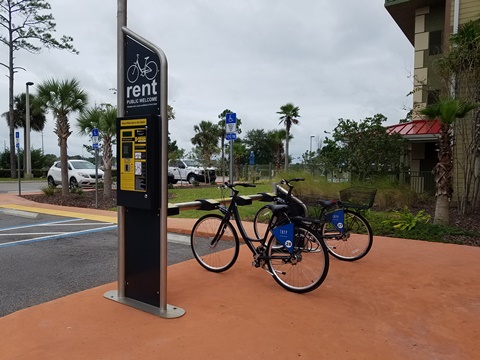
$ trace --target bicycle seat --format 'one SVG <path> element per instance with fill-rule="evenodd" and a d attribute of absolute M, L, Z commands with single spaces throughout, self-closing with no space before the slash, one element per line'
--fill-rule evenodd
<path fill-rule="evenodd" d="M 285 212 L 288 210 L 289 206 L 287 205 L 281 205 L 271 204 L 267 204 L 267 206 L 271 211 L 272 209 L 273 214 L 276 214 L 280 212 Z"/>
<path fill-rule="evenodd" d="M 323 208 L 328 209 L 335 207 L 337 204 L 337 200 L 317 200 L 316 203 L 320 204 Z"/>

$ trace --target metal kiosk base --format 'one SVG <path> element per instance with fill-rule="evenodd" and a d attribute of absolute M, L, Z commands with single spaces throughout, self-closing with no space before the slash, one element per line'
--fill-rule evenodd
<path fill-rule="evenodd" d="M 113 290 L 105 293 L 104 296 L 106 298 L 137 309 L 163 318 L 177 318 L 182 316 L 185 314 L 185 310 L 181 308 L 167 304 L 165 309 L 161 309 L 157 307 L 129 298 L 125 297 L 118 297 L 118 290 Z"/>

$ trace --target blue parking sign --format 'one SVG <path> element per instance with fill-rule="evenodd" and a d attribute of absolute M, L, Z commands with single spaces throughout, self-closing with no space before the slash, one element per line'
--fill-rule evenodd
<path fill-rule="evenodd" d="M 226 116 L 226 123 L 228 124 L 232 123 L 236 123 L 236 113 L 227 113 Z"/>
<path fill-rule="evenodd" d="M 236 113 L 227 113 L 226 116 L 226 134 L 236 134 Z M 235 140 L 236 137 L 232 139 L 230 140 Z"/>

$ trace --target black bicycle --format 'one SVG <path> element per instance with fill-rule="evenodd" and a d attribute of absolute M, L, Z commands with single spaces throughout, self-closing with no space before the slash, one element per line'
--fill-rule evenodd
<path fill-rule="evenodd" d="M 345 261 L 354 261 L 363 258 L 371 249 L 373 242 L 373 232 L 368 222 L 359 212 L 351 209 L 366 209 L 372 206 L 376 191 L 370 190 L 364 194 L 368 197 L 368 204 L 362 204 L 358 205 L 348 201 L 354 196 L 351 189 L 340 192 L 347 201 L 333 200 L 316 200 L 314 209 L 315 215 L 308 214 L 307 206 L 299 199 L 292 195 L 293 186 L 291 182 L 304 181 L 302 177 L 288 180 L 282 179 L 281 184 L 288 186 L 288 191 L 279 186 L 279 194 L 271 199 L 278 204 L 287 204 L 290 208 L 290 216 L 311 216 L 321 221 L 308 224 L 316 230 L 323 239 L 327 247 L 329 253 L 336 258 Z M 255 234 L 258 238 L 261 232 L 262 224 L 268 223 L 272 213 L 268 204 L 259 209 L 255 216 L 253 225 Z"/>
<path fill-rule="evenodd" d="M 202 204 L 201 209 L 206 210 L 218 209 L 222 214 L 207 214 L 198 219 L 192 230 L 191 237 L 191 248 L 196 259 L 205 269 L 215 272 L 222 272 L 232 267 L 238 257 L 240 246 L 239 237 L 231 221 L 234 221 L 244 242 L 253 254 L 253 266 L 264 269 L 284 288 L 295 293 L 303 293 L 311 291 L 320 286 L 325 279 L 329 268 L 329 258 L 327 249 L 324 243 L 315 231 L 302 218 L 292 218 L 288 216 L 288 205 L 268 204 L 272 215 L 267 224 L 264 234 L 257 238 L 252 238 L 247 235 L 239 214 L 238 206 L 251 204 L 252 200 L 247 197 L 239 196 L 238 186 L 255 188 L 255 184 L 240 183 L 232 184 L 226 183 L 223 187 L 224 191 L 232 190 L 231 200 L 228 207 L 219 203 L 206 200 L 199 200 Z"/>

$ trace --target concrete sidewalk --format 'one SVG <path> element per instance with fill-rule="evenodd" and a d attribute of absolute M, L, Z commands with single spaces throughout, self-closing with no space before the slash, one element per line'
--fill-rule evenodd
<path fill-rule="evenodd" d="M 118 288 L 115 282 L 13 313 L 0 319 L 1 359 L 192 359 L 294 359 L 480 359 L 480 248 L 382 237 L 375 237 L 372 250 L 364 259 L 350 264 L 331 258 L 330 271 L 325 281 L 315 292 L 299 295 L 285 291 L 265 272 L 251 266 L 251 253 L 244 247 L 234 268 L 220 274 L 209 273 L 193 260 L 168 267 L 168 303 L 186 309 L 186 315 L 176 319 L 163 319 L 104 298 L 103 293 Z M 77 217 L 103 216 L 112 218 L 112 213 L 91 209 L 63 208 L 34 203 L 13 195 L 0 195 L 0 207 L 34 207 L 52 211 L 75 213 Z M 169 231 L 189 233 L 195 220 L 168 218 Z"/>

